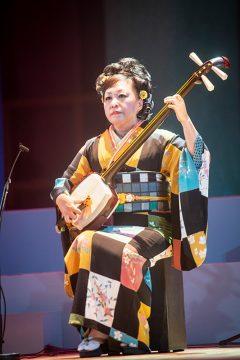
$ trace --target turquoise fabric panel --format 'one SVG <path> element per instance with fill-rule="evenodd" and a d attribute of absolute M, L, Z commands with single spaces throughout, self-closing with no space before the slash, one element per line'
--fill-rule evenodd
<path fill-rule="evenodd" d="M 194 164 L 191 156 L 186 148 L 184 148 L 181 154 L 179 168 L 179 192 L 181 193 L 187 191 L 193 190 L 199 188 L 198 173 Z"/>

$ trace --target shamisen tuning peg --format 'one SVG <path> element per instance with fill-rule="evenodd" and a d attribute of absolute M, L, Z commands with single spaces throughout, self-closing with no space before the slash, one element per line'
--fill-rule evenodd
<path fill-rule="evenodd" d="M 212 65 L 211 69 L 223 80 L 226 80 L 228 77 L 229 76 L 217 67 L 218 66 Z M 204 64 L 200 58 L 198 57 L 196 53 L 192 52 L 189 56 L 191 60 L 193 60 L 197 65 L 201 66 Z M 201 77 L 205 85 L 209 91 L 212 91 L 214 88 L 213 84 L 209 83 L 209 81 L 205 76 L 205 79 L 203 74 Z M 228 59 L 225 57 L 221 57 L 221 66 L 222 64 L 225 68 L 229 68 L 230 67 L 230 63 Z M 214 62 L 218 63 L 218 58 L 216 58 L 211 60 L 213 63 L 214 65 Z"/>

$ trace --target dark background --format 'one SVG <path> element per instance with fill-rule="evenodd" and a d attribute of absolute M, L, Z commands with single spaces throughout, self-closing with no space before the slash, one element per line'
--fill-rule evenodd
<path fill-rule="evenodd" d="M 6 179 L 18 150 L 19 141 L 30 148 L 30 152 L 22 154 L 15 168 L 7 201 L 7 209 L 50 207 L 54 206 L 49 197 L 55 179 L 61 175 L 85 140 L 101 132 L 107 125 L 100 102 L 95 92 L 95 80 L 106 64 L 125 56 L 133 56 L 141 60 L 152 74 L 154 87 L 155 113 L 160 109 L 164 97 L 176 92 L 197 66 L 188 58 L 190 51 L 195 51 L 203 61 L 222 55 L 230 57 L 232 67 L 228 72 L 229 78 L 225 83 L 214 74 L 208 74 L 215 86 L 214 92 L 210 93 L 202 86 L 197 86 L 186 99 L 190 115 L 211 151 L 212 161 L 210 184 L 210 196 L 240 195 L 239 166 L 240 147 L 239 140 L 240 131 L 239 112 L 239 11 L 238 1 L 231 0 L 222 5 L 217 1 L 211 1 L 207 4 L 188 0 L 184 1 L 138 0 L 127 1 L 103 0 L 85 2 L 74 0 L 59 1 L 55 0 L 13 1 L 2 1 L 0 6 L 1 28 L 1 85 L 2 99 L 1 116 L 2 120 L 0 135 L 2 139 L 0 154 L 5 164 L 1 164 L 4 175 L 0 176 Z M 181 127 L 172 115 L 164 124 L 164 128 L 181 133 Z"/>

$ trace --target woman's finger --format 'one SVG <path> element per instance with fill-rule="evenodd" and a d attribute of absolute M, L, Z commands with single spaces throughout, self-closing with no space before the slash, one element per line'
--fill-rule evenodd
<path fill-rule="evenodd" d="M 64 219 L 66 223 L 71 223 L 70 217 L 66 215 L 65 217 L 64 215 Z"/>

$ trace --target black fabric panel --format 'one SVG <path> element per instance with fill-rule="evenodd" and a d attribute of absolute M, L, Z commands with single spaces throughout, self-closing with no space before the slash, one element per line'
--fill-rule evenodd
<path fill-rule="evenodd" d="M 129 166 L 125 164 L 119 169 L 119 172 L 132 172 L 136 171 L 136 168 L 134 167 Z"/>
<path fill-rule="evenodd" d="M 206 230 L 208 223 L 208 198 L 204 196 L 201 196 L 202 209 L 203 207 L 205 210 L 205 212 L 203 214 L 203 221 L 204 229 Z"/>
<path fill-rule="evenodd" d="M 140 302 L 136 293 L 132 290 L 120 285 L 118 296 L 118 299 L 116 304 L 114 321 L 113 322 L 112 327 L 131 335 L 137 338 L 138 334 L 138 326 L 139 326 L 138 322 L 137 313 L 140 306 Z"/>
<path fill-rule="evenodd" d="M 133 226 L 138 226 L 147 227 L 148 225 L 148 215 L 144 214 L 126 213 L 115 212 L 113 215 L 113 221 L 114 225 L 116 225 L 121 226 L 119 225 L 126 226 L 126 225 Z"/>
<path fill-rule="evenodd" d="M 75 293 L 78 277 L 78 273 L 74 274 L 70 276 L 70 281 L 73 292 L 74 293 Z"/>
<path fill-rule="evenodd" d="M 71 284 L 72 286 L 72 281 L 76 284 L 73 291 L 74 293 L 75 301 L 73 302 L 72 313 L 84 315 L 82 314 L 85 314 L 85 305 L 86 301 L 87 289 L 89 275 L 89 271 L 84 269 L 80 269 L 79 273 L 75 274 L 71 276 Z"/>
<path fill-rule="evenodd" d="M 121 268 L 122 258 L 122 254 L 125 243 L 109 238 L 96 232 L 93 236 L 92 244 L 91 267 L 91 271 L 118 281 L 120 281 Z M 98 261 L 98 259 L 103 259 L 106 261 Z"/>
<path fill-rule="evenodd" d="M 157 139 L 153 139 L 151 136 L 144 144 L 142 150 L 138 164 L 138 169 L 149 171 L 154 171 L 159 172 L 161 165 L 163 153 L 162 144 Z"/>
<path fill-rule="evenodd" d="M 181 266 L 182 270 L 191 270 L 195 268 L 196 268 L 196 264 L 193 258 L 188 240 L 189 239 L 185 238 L 182 240 L 181 247 Z"/>
<path fill-rule="evenodd" d="M 184 192 L 179 195 L 181 199 L 182 213 L 187 215 L 183 218 L 187 234 L 188 235 L 201 231 L 205 228 L 203 227 L 204 221 L 204 216 L 203 212 L 198 209 L 202 209 L 201 204 L 201 197 L 202 197 L 198 189 L 194 190 L 193 190 L 186 192 Z"/>
<path fill-rule="evenodd" d="M 64 178 L 70 179 L 73 174 L 77 168 L 80 161 L 80 159 L 82 155 L 82 153 L 80 149 L 79 151 L 76 155 L 72 161 L 69 165 L 67 169 L 64 172 L 62 176 Z"/>
<path fill-rule="evenodd" d="M 60 235 L 61 239 L 62 248 L 63 254 L 63 258 L 65 257 L 72 243 L 68 228 L 66 227 L 64 231 L 62 231 Z M 67 275 L 68 272 L 65 264 L 64 266 L 64 270 Z"/>
<path fill-rule="evenodd" d="M 101 173 L 102 170 L 99 162 L 98 155 L 99 137 L 96 137 L 86 142 L 84 152 L 84 154 L 88 160 L 89 163 L 91 168 L 94 172 Z"/>
<path fill-rule="evenodd" d="M 152 299 L 151 314 L 149 319 L 150 333 L 150 347 L 152 351 L 166 352 L 186 349 L 186 333 L 185 324 L 184 305 L 183 282 L 183 273 L 177 270 L 172 267 L 172 258 L 167 258 L 162 261 L 158 261 L 155 266 L 150 269 L 152 280 Z M 161 360 L 161 354 L 158 359 Z M 177 358 L 173 355 L 173 359 Z"/>
<path fill-rule="evenodd" d="M 142 302 L 145 304 L 149 306 L 151 306 L 151 291 L 150 289 L 145 282 L 143 278 L 143 280 L 141 284 L 139 289 L 138 290 L 138 295 Z M 147 265 L 145 262 L 143 271 L 144 275 L 145 275 L 147 268 L 148 264 Z"/>
<path fill-rule="evenodd" d="M 168 248 L 169 246 L 169 242 L 158 232 L 151 229 L 146 228 L 137 235 L 135 235 L 133 239 L 129 242 L 129 244 L 136 248 L 139 254 L 140 255 L 147 259 L 150 259 L 157 255 Z"/>
<path fill-rule="evenodd" d="M 172 216 L 173 235 L 173 238 L 176 239 L 181 239 L 180 221 L 179 216 Z M 171 210 L 173 214 L 179 214 L 179 200 L 178 195 L 171 193 Z"/>

